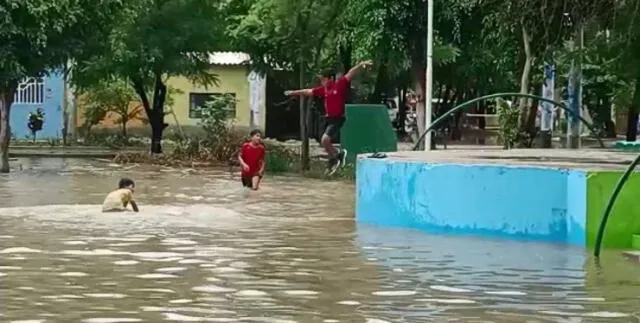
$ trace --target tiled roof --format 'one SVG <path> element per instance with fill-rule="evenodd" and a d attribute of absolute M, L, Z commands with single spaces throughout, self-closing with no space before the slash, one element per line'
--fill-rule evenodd
<path fill-rule="evenodd" d="M 250 59 L 249 54 L 241 52 L 214 52 L 210 54 L 210 58 L 209 60 L 211 64 L 216 65 L 238 65 L 245 64 L 249 63 Z"/>

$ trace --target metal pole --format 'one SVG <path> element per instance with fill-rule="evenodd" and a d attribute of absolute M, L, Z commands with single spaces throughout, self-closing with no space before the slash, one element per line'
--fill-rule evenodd
<path fill-rule="evenodd" d="M 300 121 L 300 132 L 302 144 L 301 145 L 301 152 L 300 156 L 301 160 L 301 166 L 302 170 L 309 170 L 309 166 L 310 162 L 309 157 L 309 139 L 307 127 L 307 121 L 305 105 L 305 97 L 300 95 L 299 99 Z M 300 88 L 303 88 L 304 84 L 304 67 L 303 60 L 301 57 L 300 62 L 300 69 L 299 76 Z"/>
<path fill-rule="evenodd" d="M 433 80 L 433 64 L 432 60 L 433 52 L 433 0 L 427 0 L 427 45 L 426 68 L 425 93 L 425 130 L 431 127 L 433 110 L 432 104 L 433 86 L 432 88 Z M 425 139 L 425 151 L 428 151 L 432 149 L 432 135 L 428 132 Z"/>

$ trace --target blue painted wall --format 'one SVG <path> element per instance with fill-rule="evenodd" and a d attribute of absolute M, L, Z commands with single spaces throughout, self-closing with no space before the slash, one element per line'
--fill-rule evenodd
<path fill-rule="evenodd" d="M 15 139 L 20 140 L 31 139 L 31 133 L 27 126 L 28 118 L 29 113 L 36 110 L 38 107 L 42 108 L 45 114 L 45 119 L 42 130 L 37 133 L 37 139 L 56 139 L 62 137 L 63 119 L 64 89 L 64 77 L 62 73 L 54 73 L 44 77 L 44 102 L 42 105 L 28 104 L 12 104 L 10 119 L 11 130 Z"/>
<path fill-rule="evenodd" d="M 567 220 L 568 231 L 567 234 L 567 242 L 573 244 L 586 245 L 587 241 L 587 236 L 586 232 L 587 224 L 587 173 L 580 170 L 573 170 L 568 173 L 567 180 Z"/>
<path fill-rule="evenodd" d="M 492 165 L 430 164 L 423 162 L 360 158 L 357 165 L 356 198 L 356 217 L 358 221 L 380 225 L 416 228 L 432 232 L 471 234 L 584 244 L 578 237 L 584 235 L 584 217 L 579 222 L 579 209 L 569 211 L 568 199 L 569 171 L 562 169 Z M 572 185 L 579 185 L 578 176 Z"/>

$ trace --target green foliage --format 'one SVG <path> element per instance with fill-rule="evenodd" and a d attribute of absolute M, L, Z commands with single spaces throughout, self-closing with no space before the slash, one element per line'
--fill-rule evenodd
<path fill-rule="evenodd" d="M 335 31 L 335 22 L 342 9 L 342 1 L 334 0 L 319 2 L 310 0 L 292 1 L 262 0 L 254 0 L 246 12 L 235 16 L 234 23 L 228 27 L 228 33 L 234 40 L 234 45 L 249 53 L 254 58 L 251 63 L 254 69 L 265 72 L 276 67 L 291 68 L 296 68 L 302 59 L 306 65 L 306 69 L 317 69 L 321 49 L 328 44 L 328 35 Z"/>
<path fill-rule="evenodd" d="M 281 143 L 271 140 L 264 140 L 265 147 L 266 151 L 265 162 L 265 170 L 269 173 L 280 173 L 292 171 L 294 165 L 298 159 L 298 155 L 295 151 L 290 148 L 285 146 Z"/>
<path fill-rule="evenodd" d="M 105 118 L 108 112 L 108 108 L 101 105 L 91 104 L 87 104 L 84 108 L 82 112 L 83 120 L 82 131 L 82 135 L 86 137 L 91 135 L 91 129 L 95 126 L 101 123 Z"/>
<path fill-rule="evenodd" d="M 72 81 L 80 88 L 91 86 L 105 80 L 118 79 L 126 80 L 133 87 L 141 102 L 152 130 L 151 150 L 155 153 L 162 153 L 161 142 L 164 125 L 165 106 L 168 92 L 166 81 L 168 77 L 183 76 L 200 85 L 209 86 L 219 83 L 217 76 L 211 68 L 210 53 L 221 46 L 220 42 L 228 40 L 224 33 L 226 25 L 219 23 L 225 20 L 225 4 L 215 0 L 185 0 L 179 1 L 157 0 L 129 0 L 133 9 L 122 19 L 117 27 L 112 29 L 107 42 L 103 42 L 101 46 L 78 56 Z"/>
<path fill-rule="evenodd" d="M 149 93 L 154 91 L 154 82 L 159 81 L 163 82 L 167 76 L 184 76 L 199 84 L 212 85 L 217 82 L 216 75 L 211 71 L 209 61 L 209 52 L 214 49 L 223 32 L 219 23 L 222 11 L 219 1 L 203 0 L 169 1 L 165 0 L 130 0 L 134 9 L 111 32 L 109 42 L 104 42 L 103 47 L 78 57 L 74 80 L 79 87 L 90 86 L 112 77 L 133 82 L 141 81 Z"/>
<path fill-rule="evenodd" d="M 499 137 L 503 144 L 504 149 L 509 149 L 513 148 L 520 134 L 518 122 L 519 122 L 519 110 L 513 107 L 503 99 L 498 99 L 496 102 L 496 112 L 498 116 L 499 130 Z"/>
<path fill-rule="evenodd" d="M 15 87 L 20 80 L 64 67 L 69 59 L 91 48 L 96 44 L 103 41 L 114 25 L 119 22 L 122 12 L 128 1 L 108 0 L 7 0 L 0 2 L 0 14 L 3 18 L 0 22 L 0 42 L 2 46 L 0 50 L 0 87 Z"/>
<path fill-rule="evenodd" d="M 235 97 L 231 95 L 226 94 L 222 95 L 213 95 L 199 110 L 201 118 L 199 123 L 207 134 L 207 136 L 215 137 L 223 132 L 228 131 L 231 125 L 231 118 L 233 114 L 236 103 Z"/>
<path fill-rule="evenodd" d="M 0 5 L 0 55 L 0 111 L 3 121 L 0 125 L 0 172 L 9 172 L 9 156 L 8 152 L 10 137 L 8 113 L 13 99 L 13 95 L 20 81 L 28 77 L 33 77 L 52 72 L 64 67 L 70 59 L 88 50 L 108 37 L 105 37 L 121 17 L 121 13 L 129 1 L 120 0 L 3 0 Z"/>

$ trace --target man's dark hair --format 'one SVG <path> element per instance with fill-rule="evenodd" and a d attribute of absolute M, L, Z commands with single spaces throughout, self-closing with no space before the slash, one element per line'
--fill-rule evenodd
<path fill-rule="evenodd" d="M 122 178 L 119 182 L 118 187 L 119 185 L 119 189 L 125 188 L 129 186 L 135 186 L 135 185 L 134 181 L 128 178 Z"/>
<path fill-rule="evenodd" d="M 335 78 L 335 71 L 332 69 L 326 69 L 321 72 L 320 76 L 331 79 Z"/>
<path fill-rule="evenodd" d="M 255 129 L 250 132 L 250 136 L 252 137 L 257 134 L 263 135 L 262 134 L 262 133 L 259 129 Z"/>

